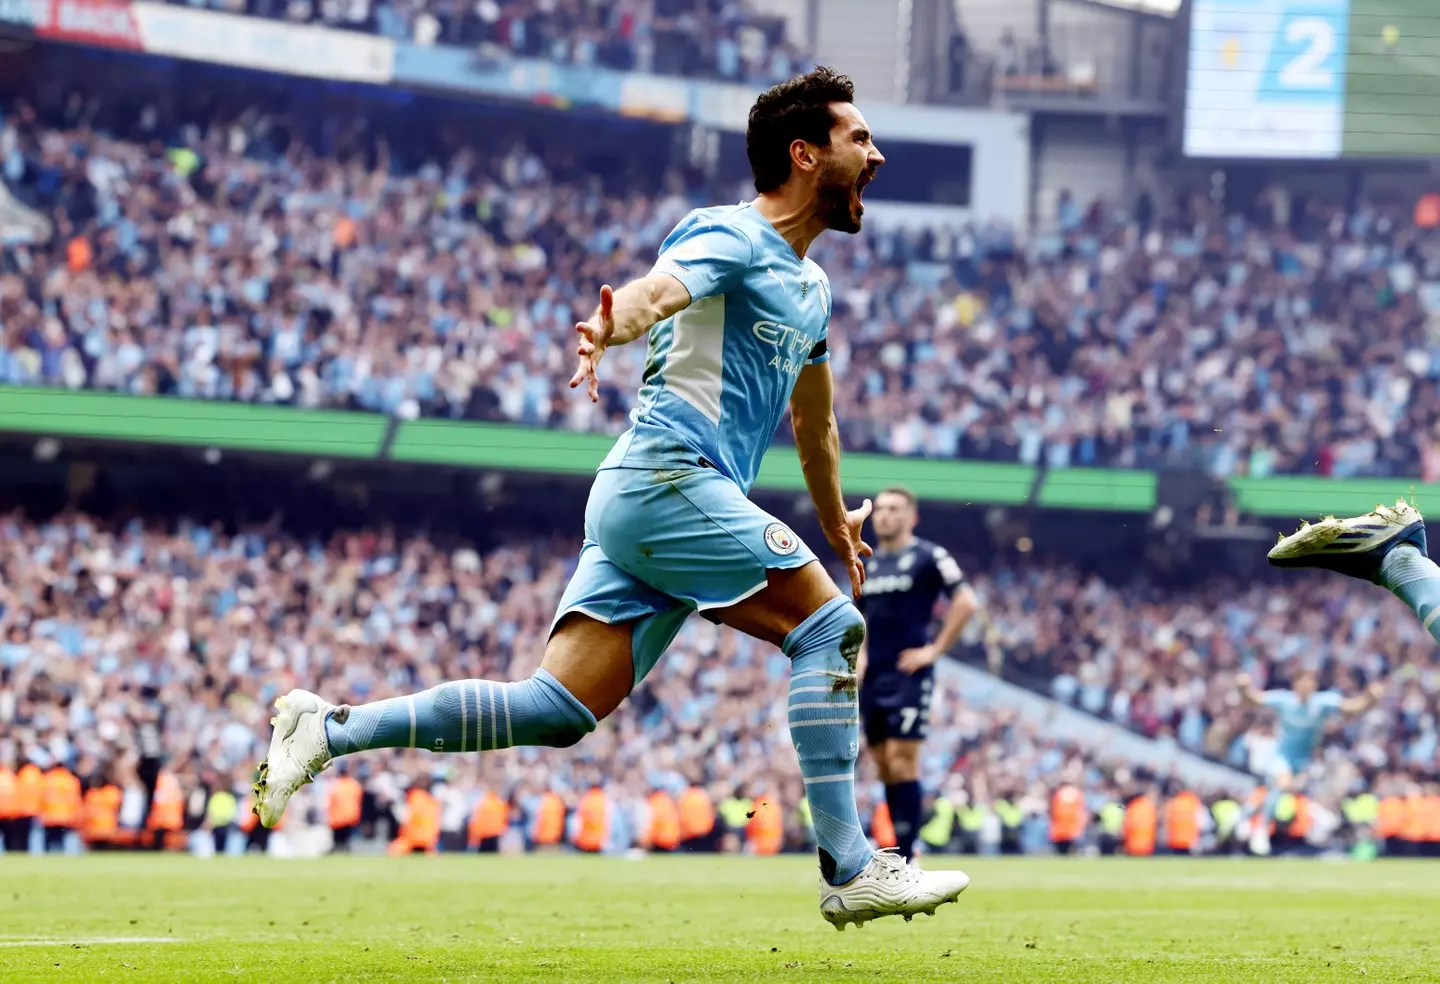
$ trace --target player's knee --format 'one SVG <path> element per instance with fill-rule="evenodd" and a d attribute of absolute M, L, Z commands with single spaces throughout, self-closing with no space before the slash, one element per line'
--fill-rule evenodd
<path fill-rule="evenodd" d="M 519 685 L 520 691 L 516 697 L 527 701 L 534 713 L 524 718 L 533 730 L 521 744 L 563 748 L 573 746 L 597 727 L 596 717 L 561 681 L 542 668 Z"/>
<path fill-rule="evenodd" d="M 860 650 L 865 638 L 865 623 L 862 615 L 850 599 L 836 598 L 822 606 L 787 636 L 781 648 L 793 661 L 813 654 L 833 656 L 833 669 L 854 672 Z"/>

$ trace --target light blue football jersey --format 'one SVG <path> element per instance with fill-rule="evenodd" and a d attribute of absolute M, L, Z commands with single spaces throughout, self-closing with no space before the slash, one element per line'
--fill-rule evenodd
<path fill-rule="evenodd" d="M 788 242 L 749 204 L 696 209 L 687 215 L 663 242 L 654 271 L 674 275 L 688 290 L 693 301 L 685 310 L 653 327 L 649 334 L 647 360 L 637 406 L 631 413 L 632 427 L 619 438 L 600 468 L 665 468 L 705 460 L 748 492 L 785 413 L 796 379 L 804 366 L 828 360 L 826 341 L 831 311 L 828 277 L 814 261 L 800 258 Z"/>
<path fill-rule="evenodd" d="M 1278 733 L 1277 750 L 1294 770 L 1302 769 L 1308 764 L 1320 740 L 1324 723 L 1330 716 L 1340 713 L 1344 699 L 1336 691 L 1317 691 L 1305 702 L 1296 693 L 1288 690 L 1269 690 L 1263 694 L 1263 704 L 1277 712 Z"/>

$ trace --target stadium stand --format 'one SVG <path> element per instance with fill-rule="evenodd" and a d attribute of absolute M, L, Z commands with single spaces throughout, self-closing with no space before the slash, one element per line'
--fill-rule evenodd
<path fill-rule="evenodd" d="M 630 174 L 622 192 L 599 194 L 557 147 L 488 133 L 484 147 L 407 140 L 403 156 L 381 137 L 352 141 L 340 155 L 323 155 L 294 127 L 252 108 L 207 129 L 153 115 L 133 137 L 137 107 L 91 102 L 77 121 L 74 100 L 46 108 L 13 104 L 0 130 L 8 187 L 60 230 L 48 244 L 7 249 L 0 381 L 499 421 L 614 433 L 623 429 L 643 363 L 641 350 L 616 352 L 600 406 L 563 399 L 571 332 L 602 277 L 619 281 L 647 270 L 663 232 L 712 190 L 669 174 L 656 194 L 652 177 Z M 1352 212 L 1307 200 L 1279 220 L 1271 210 L 1221 214 L 1201 195 L 1127 209 L 1062 203 L 1058 233 L 1019 249 L 1015 232 L 993 225 L 884 233 L 825 244 L 815 254 L 838 285 L 834 312 L 837 407 L 847 448 L 907 455 L 1019 461 L 1057 468 L 1186 465 L 1220 476 L 1300 473 L 1340 476 L 1440 475 L 1433 423 L 1440 403 L 1426 333 L 1431 316 L 1424 284 L 1435 272 L 1434 231 L 1413 229 L 1401 207 L 1364 203 Z"/>

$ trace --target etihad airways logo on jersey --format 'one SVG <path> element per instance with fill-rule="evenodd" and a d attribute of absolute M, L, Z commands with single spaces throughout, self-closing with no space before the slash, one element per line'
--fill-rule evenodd
<path fill-rule="evenodd" d="M 752 327 L 752 332 L 761 341 L 774 347 L 778 350 L 768 364 L 791 376 L 798 375 L 816 342 L 815 338 L 792 327 L 770 321 L 756 321 Z"/>

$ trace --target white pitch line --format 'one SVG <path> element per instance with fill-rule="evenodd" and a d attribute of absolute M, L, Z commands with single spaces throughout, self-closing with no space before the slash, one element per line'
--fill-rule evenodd
<path fill-rule="evenodd" d="M 95 937 L 91 938 L 63 939 L 44 939 L 0 940 L 0 948 L 13 947 L 65 947 L 101 945 L 150 944 L 174 944 L 186 941 L 172 937 Z"/>

